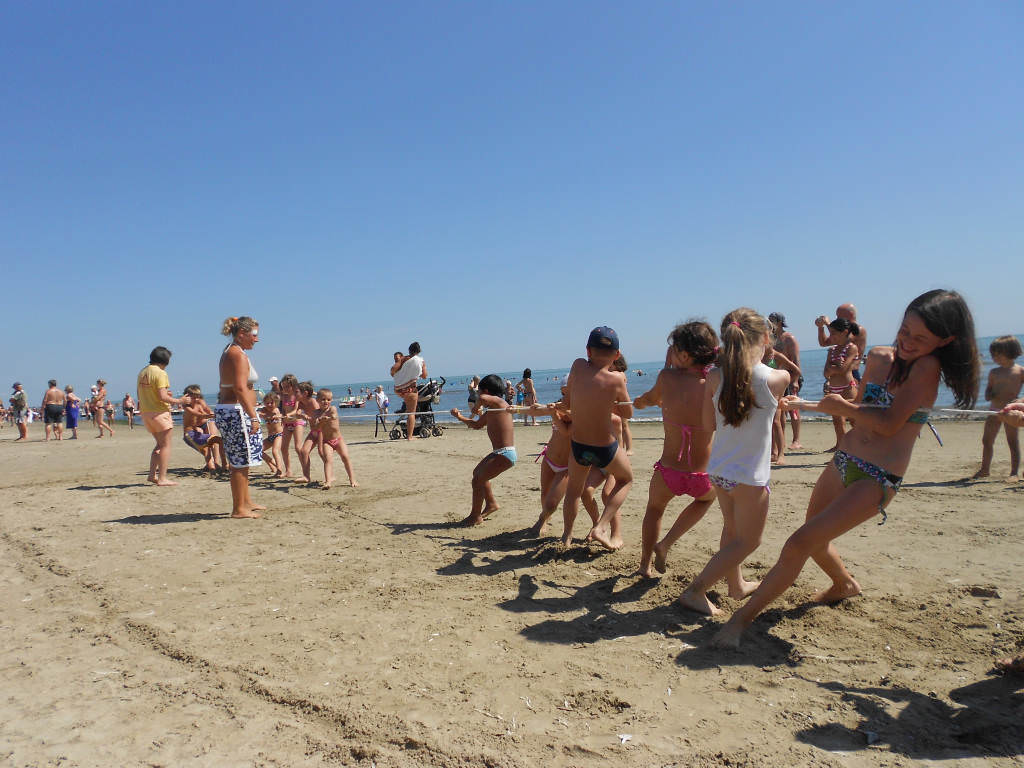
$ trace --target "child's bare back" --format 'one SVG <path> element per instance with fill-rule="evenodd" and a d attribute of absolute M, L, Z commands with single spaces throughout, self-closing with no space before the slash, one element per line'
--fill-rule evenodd
<path fill-rule="evenodd" d="M 615 441 L 611 415 L 618 410 L 616 403 L 629 401 L 625 375 L 579 357 L 573 364 L 569 375 L 568 400 L 573 416 L 572 436 L 574 441 L 596 446 L 606 446 Z"/>

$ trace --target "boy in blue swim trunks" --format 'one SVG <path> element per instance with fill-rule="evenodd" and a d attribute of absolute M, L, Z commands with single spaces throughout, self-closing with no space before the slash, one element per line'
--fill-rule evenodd
<path fill-rule="evenodd" d="M 193 384 L 186 387 L 183 393 L 191 398 L 190 404 L 185 406 L 182 421 L 184 442 L 203 456 L 206 471 L 212 472 L 218 469 L 224 471 L 226 466 L 221 438 L 217 432 L 213 419 L 213 412 L 206 402 L 198 385 Z"/>
<path fill-rule="evenodd" d="M 587 536 L 611 550 L 622 548 L 620 508 L 631 486 L 633 478 L 630 464 L 625 451 L 620 450 L 613 431 L 612 420 L 613 412 L 625 421 L 633 415 L 624 373 L 608 369 L 620 355 L 618 335 L 610 328 L 603 326 L 591 331 L 587 344 L 587 359 L 579 358 L 573 363 L 569 376 L 565 405 L 573 413 L 573 423 L 568 486 L 563 507 L 564 528 L 562 542 L 566 547 L 572 542 L 572 530 L 581 497 L 591 466 L 614 479 L 614 489 L 606 496 L 604 511 Z"/>
<path fill-rule="evenodd" d="M 493 450 L 475 466 L 472 477 L 472 505 L 470 514 L 459 523 L 463 526 L 473 526 L 481 524 L 485 518 L 498 509 L 490 484 L 491 480 L 515 465 L 517 458 L 514 442 L 514 432 L 512 411 L 503 396 L 505 388 L 502 379 L 493 373 L 480 380 L 478 398 L 472 412 L 480 415 L 476 420 L 462 415 L 456 407 L 451 409 L 450 414 L 472 429 L 480 429 L 486 426 Z"/>

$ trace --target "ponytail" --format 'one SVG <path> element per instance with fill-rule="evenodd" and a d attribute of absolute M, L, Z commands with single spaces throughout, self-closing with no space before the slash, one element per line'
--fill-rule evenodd
<path fill-rule="evenodd" d="M 718 365 L 722 373 L 722 383 L 717 407 L 727 425 L 738 427 L 748 418 L 752 409 L 757 406 L 751 383 L 753 374 L 750 350 L 763 343 L 764 335 L 768 332 L 768 325 L 764 318 L 750 308 L 740 308 L 731 312 L 723 318 L 720 336 L 722 344 L 718 354 Z"/>
<path fill-rule="evenodd" d="M 250 317 L 246 316 L 232 317 L 226 318 L 222 326 L 221 333 L 222 335 L 235 337 L 239 332 L 251 331 L 258 326 L 257 321 Z"/>

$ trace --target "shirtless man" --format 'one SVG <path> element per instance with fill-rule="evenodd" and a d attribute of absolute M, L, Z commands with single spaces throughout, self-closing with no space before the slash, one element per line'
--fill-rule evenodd
<path fill-rule="evenodd" d="M 860 382 L 860 364 L 866 360 L 867 332 L 863 325 L 858 322 L 859 330 L 858 335 L 852 339 L 858 348 L 858 362 L 853 371 L 854 378 Z M 830 346 L 828 325 L 832 320 L 823 314 L 815 320 L 819 346 L 824 347 Z M 836 308 L 836 317 L 845 319 L 851 322 L 857 322 L 857 309 L 852 303 L 845 303 Z"/>
<path fill-rule="evenodd" d="M 49 441 L 53 434 L 59 442 L 62 438 L 65 403 L 65 393 L 57 385 L 57 381 L 51 379 L 48 383 L 48 388 L 45 393 L 42 402 L 41 410 L 43 414 L 45 427 L 45 441 Z"/>
<path fill-rule="evenodd" d="M 768 318 L 772 328 L 773 337 L 775 338 L 774 349 L 790 361 L 799 369 L 800 365 L 800 354 L 799 345 L 795 337 L 791 332 L 784 330 L 787 326 L 785 316 L 781 313 L 776 312 L 770 314 Z M 793 435 L 793 439 L 788 448 L 792 450 L 799 450 L 803 448 L 799 438 L 800 434 L 800 410 L 782 411 L 780 415 L 783 429 L 783 441 L 784 439 L 785 415 L 789 415 Z M 801 374 L 794 378 L 786 394 L 791 395 L 798 395 L 804 380 Z"/>
<path fill-rule="evenodd" d="M 606 500 L 603 514 L 587 536 L 611 550 L 620 549 L 623 543 L 619 510 L 632 485 L 633 477 L 629 460 L 614 437 L 611 417 L 613 412 L 626 421 L 633 413 L 624 373 L 608 369 L 620 355 L 618 335 L 609 327 L 599 327 L 591 331 L 587 344 L 587 359 L 579 358 L 573 363 L 568 379 L 565 407 L 573 412 L 573 421 L 568 486 L 563 507 L 564 528 L 562 542 L 566 547 L 572 542 L 572 530 L 581 497 L 591 466 L 614 478 L 614 489 Z"/>

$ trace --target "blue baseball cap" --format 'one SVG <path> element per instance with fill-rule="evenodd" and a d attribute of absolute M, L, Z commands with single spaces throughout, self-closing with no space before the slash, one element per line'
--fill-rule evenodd
<path fill-rule="evenodd" d="M 617 333 L 609 327 L 605 326 L 601 326 L 593 329 L 590 333 L 587 344 L 588 348 L 604 349 L 611 350 L 619 350 L 619 341 Z"/>

